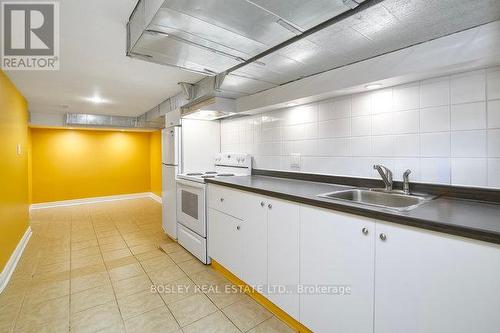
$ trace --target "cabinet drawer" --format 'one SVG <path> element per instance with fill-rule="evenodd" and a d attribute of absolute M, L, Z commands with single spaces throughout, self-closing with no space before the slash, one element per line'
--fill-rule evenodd
<path fill-rule="evenodd" d="M 225 187 L 210 184 L 208 188 L 208 207 L 218 210 L 232 216 L 242 219 L 244 218 L 243 213 L 245 210 L 245 204 L 249 197 L 249 195 L 238 190 L 236 190 Z"/>

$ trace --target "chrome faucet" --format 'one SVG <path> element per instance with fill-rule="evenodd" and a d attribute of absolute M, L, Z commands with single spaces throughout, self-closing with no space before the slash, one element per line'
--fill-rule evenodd
<path fill-rule="evenodd" d="M 393 183 L 393 176 L 391 171 L 386 167 L 378 164 L 373 166 L 374 169 L 378 171 L 385 185 L 385 190 L 388 191 L 392 191 Z"/>
<path fill-rule="evenodd" d="M 403 190 L 404 194 L 408 195 L 410 194 L 410 190 L 409 175 L 411 174 L 411 170 L 408 169 L 404 172 L 403 177 Z"/>

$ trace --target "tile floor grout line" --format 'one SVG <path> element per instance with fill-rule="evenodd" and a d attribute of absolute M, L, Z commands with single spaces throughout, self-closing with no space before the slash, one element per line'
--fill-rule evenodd
<path fill-rule="evenodd" d="M 94 224 L 94 219 L 91 213 L 90 213 L 90 217 L 92 228 L 98 244 L 99 253 L 103 262 L 103 264 L 107 274 L 107 276 L 111 285 L 111 289 L 113 290 L 114 299 L 116 306 L 118 309 L 123 327 L 126 331 L 125 325 L 125 321 L 119 305 L 117 296 L 114 288 L 112 279 L 107 266 L 105 263 L 103 255 L 101 249 L 99 245 L 99 240 Z M 110 327 L 105 327 L 107 328 L 102 328 L 105 329 Z M 115 225 L 113 220 L 113 225 Z M 91 212 L 91 209 L 88 211 Z"/>

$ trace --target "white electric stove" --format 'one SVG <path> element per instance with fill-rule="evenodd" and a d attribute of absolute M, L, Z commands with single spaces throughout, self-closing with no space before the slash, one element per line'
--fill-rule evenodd
<path fill-rule="evenodd" d="M 201 261 L 206 264 L 210 263 L 207 253 L 207 225 L 206 180 L 212 178 L 220 178 L 251 175 L 252 167 L 252 159 L 250 155 L 246 154 L 217 154 L 214 159 L 214 169 L 207 171 L 178 174 L 177 179 L 177 238 L 179 243 Z"/>

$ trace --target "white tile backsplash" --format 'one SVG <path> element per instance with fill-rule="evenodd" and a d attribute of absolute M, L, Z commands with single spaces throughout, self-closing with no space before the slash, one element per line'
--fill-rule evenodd
<path fill-rule="evenodd" d="M 488 108 L 487 116 L 488 128 L 500 128 L 500 100 L 491 100 L 493 101 L 488 101 L 487 110 Z"/>
<path fill-rule="evenodd" d="M 405 169 L 412 169 L 411 180 L 420 182 L 500 188 L 500 67 L 493 69 L 482 70 L 421 81 L 375 91 L 340 97 L 307 105 L 270 111 L 262 114 L 241 118 L 222 120 L 221 141 L 223 152 L 239 151 L 254 154 L 256 168 L 379 178 L 372 168 L 375 163 L 384 164 L 394 171 L 394 179 L 400 180 Z M 300 168 L 291 169 L 292 154 L 299 154 Z"/>
<path fill-rule="evenodd" d="M 394 99 L 393 103 L 394 111 L 407 110 L 418 109 L 420 105 L 420 85 L 417 81 L 417 83 L 413 83 L 399 86 L 394 88 L 393 93 L 393 99 Z"/>
<path fill-rule="evenodd" d="M 469 186 L 473 185 L 478 186 L 487 186 L 487 158 L 453 158 L 451 161 L 451 167 L 452 183 L 456 185 L 465 185 Z"/>
<path fill-rule="evenodd" d="M 487 143 L 486 131 L 477 130 L 475 131 L 456 131 L 451 133 L 451 157 L 486 157 L 486 151 Z"/>
<path fill-rule="evenodd" d="M 500 68 L 495 68 L 487 71 L 487 95 L 488 99 L 500 99 Z"/>
<path fill-rule="evenodd" d="M 461 130 L 486 129 L 486 106 L 485 102 L 477 102 L 475 103 L 471 103 L 452 105 L 451 108 L 451 130 Z"/>
<path fill-rule="evenodd" d="M 366 136 L 371 135 L 371 117 L 372 116 L 369 115 L 365 116 L 353 117 L 351 120 L 351 135 L 354 136 Z"/>
<path fill-rule="evenodd" d="M 363 94 L 352 95 L 352 116 L 354 117 L 358 116 L 369 115 L 372 113 L 371 110 L 371 96 L 368 92 Z"/>
<path fill-rule="evenodd" d="M 422 109 L 420 111 L 420 133 L 432 132 L 449 131 L 451 126 L 450 121 L 450 106 L 441 106 L 439 107 L 433 107 Z"/>
<path fill-rule="evenodd" d="M 500 188 L 500 159 L 488 159 L 488 185 L 489 187 L 493 187 Z"/>
<path fill-rule="evenodd" d="M 499 158 L 500 156 L 500 129 L 497 129 L 493 130 L 489 130 L 488 133 L 488 157 L 492 157 Z"/>
<path fill-rule="evenodd" d="M 450 146 L 451 136 L 450 132 L 436 132 L 434 133 L 422 133 L 420 136 L 420 156 L 425 157 L 450 157 Z"/>
<path fill-rule="evenodd" d="M 450 104 L 450 77 L 445 77 L 441 78 L 426 80 L 421 82 L 420 101 L 420 107 L 423 108 L 446 105 Z"/>
<path fill-rule="evenodd" d="M 479 101 L 484 101 L 486 93 L 486 79 L 485 70 L 480 70 L 452 76 L 450 81 L 451 103 L 456 104 L 472 102 Z"/>

